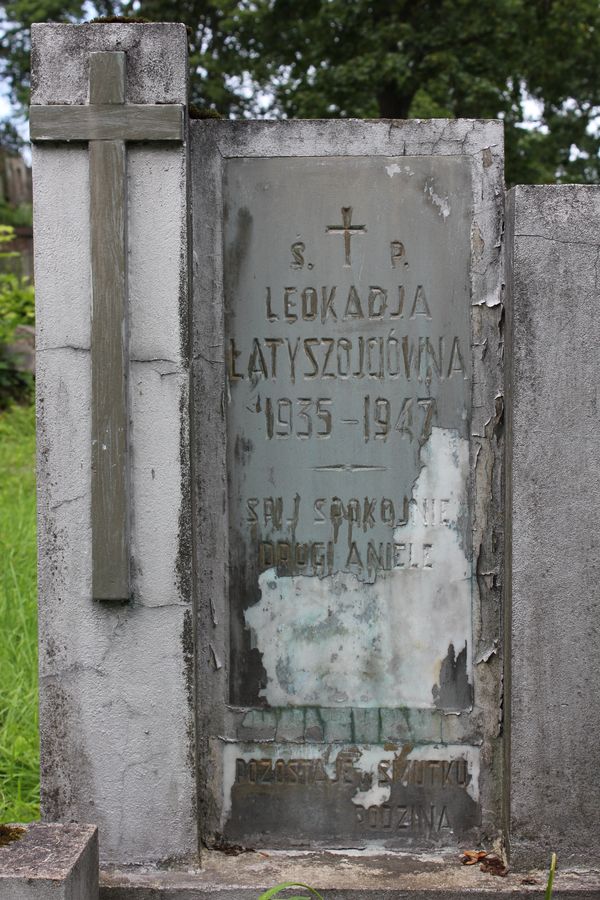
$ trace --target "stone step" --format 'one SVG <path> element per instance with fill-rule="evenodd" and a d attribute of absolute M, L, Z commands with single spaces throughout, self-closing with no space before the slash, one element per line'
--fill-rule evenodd
<path fill-rule="evenodd" d="M 97 828 L 91 825 L 69 824 L 47 824 L 37 822 L 25 825 L 0 825 L 0 900 L 98 900 L 98 841 Z"/>
<path fill-rule="evenodd" d="M 540 897 L 544 895 L 547 877 L 546 871 L 510 872 L 503 877 L 482 873 L 477 865 L 467 867 L 461 864 L 458 856 L 439 853 L 414 855 L 390 853 L 364 855 L 361 851 L 347 852 L 250 852 L 235 856 L 209 851 L 204 853 L 202 869 L 184 868 L 166 870 L 107 868 L 100 873 L 100 900 L 184 900 L 256 900 L 264 890 L 279 883 L 292 881 L 311 885 L 323 895 L 325 900 L 474 900 Z M 600 897 L 600 872 L 570 868 L 556 873 L 553 900 L 589 900 Z M 292 893 L 303 895 L 306 891 L 298 890 Z"/>

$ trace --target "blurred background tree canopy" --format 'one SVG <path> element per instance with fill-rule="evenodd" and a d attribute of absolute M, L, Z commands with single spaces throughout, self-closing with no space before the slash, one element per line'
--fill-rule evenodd
<path fill-rule="evenodd" d="M 153 21 L 183 21 L 189 28 L 191 57 L 191 100 L 199 107 L 220 112 L 224 117 L 503 117 L 506 127 L 506 169 L 507 183 L 600 182 L 600 0 L 320 0 L 110 0 L 7 0 L 1 20 L 5 31 L 0 39 L 0 66 L 16 103 L 27 105 L 29 81 L 29 26 L 36 21 L 84 21 L 94 16 L 143 16 Z"/>

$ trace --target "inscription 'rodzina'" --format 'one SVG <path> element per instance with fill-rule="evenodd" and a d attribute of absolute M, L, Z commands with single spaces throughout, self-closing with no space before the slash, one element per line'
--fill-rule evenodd
<path fill-rule="evenodd" d="M 442 662 L 451 651 L 459 661 L 461 683 L 450 703 L 454 707 L 468 706 L 471 644 L 469 503 L 468 499 L 470 386 L 469 257 L 469 163 L 461 158 L 433 162 L 429 160 L 231 160 L 226 166 L 225 277 L 230 501 L 232 703 L 262 706 L 436 707 Z"/>
<path fill-rule="evenodd" d="M 376 135 L 377 155 L 335 155 L 315 124 L 245 131 L 218 123 L 198 137 L 198 159 L 208 160 L 209 174 L 195 200 L 198 239 L 216 274 L 198 291 L 200 389 L 221 398 L 218 372 L 227 377 L 222 407 L 211 406 L 213 429 L 199 430 L 199 464 L 227 483 L 227 538 L 224 550 L 213 539 L 220 525 L 220 497 L 207 496 L 199 539 L 210 543 L 214 559 L 203 557 L 207 663 L 202 670 L 209 701 L 200 727 L 208 733 L 204 778 L 213 803 L 204 838 L 210 845 L 222 837 L 247 846 L 360 847 L 372 840 L 389 847 L 444 845 L 478 838 L 482 812 L 480 767 L 485 743 L 477 700 L 480 671 L 474 666 L 474 604 L 479 604 L 478 582 L 473 577 L 474 490 L 479 498 L 482 482 L 471 477 L 488 401 L 479 390 L 473 404 L 474 339 L 495 353 L 498 332 L 475 336 L 473 311 L 485 293 L 477 273 L 485 271 L 491 228 L 478 240 L 480 198 L 496 188 L 482 157 L 440 137 L 444 155 L 410 155 L 410 147 L 424 147 L 400 125 L 388 133 L 366 125 L 341 127 L 336 147 L 364 153 L 357 133 Z M 219 284 L 222 258 L 224 329 L 212 319 L 214 284 Z M 202 227 L 223 204 L 222 244 Z M 296 156 L 305 128 L 314 129 L 315 156 Z M 221 572 L 226 572 L 226 597 L 219 599 Z M 473 130 L 475 144 L 490 139 Z M 400 155 L 382 155 L 393 145 Z"/>

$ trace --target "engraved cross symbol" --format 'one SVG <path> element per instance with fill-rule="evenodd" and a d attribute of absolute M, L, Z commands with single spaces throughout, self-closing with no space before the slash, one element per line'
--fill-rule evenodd
<path fill-rule="evenodd" d="M 366 225 L 352 226 L 351 224 L 353 209 L 352 207 L 343 207 L 341 210 L 343 224 L 340 226 L 328 226 L 325 231 L 329 234 L 344 234 L 345 266 L 351 266 L 351 239 L 354 234 L 365 234 L 367 230 Z"/>
<path fill-rule="evenodd" d="M 92 443 L 91 503 L 92 513 L 92 592 L 95 600 L 122 601 L 130 600 L 129 499 L 127 368 L 127 235 L 126 141 L 184 141 L 182 104 L 140 105 L 126 103 L 125 54 L 119 50 L 90 53 L 89 105 L 31 106 L 30 127 L 32 141 L 89 141 L 91 268 L 92 302 L 91 319 Z"/>

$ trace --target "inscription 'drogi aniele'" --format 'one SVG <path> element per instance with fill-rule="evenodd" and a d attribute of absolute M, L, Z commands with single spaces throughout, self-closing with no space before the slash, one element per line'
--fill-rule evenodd
<path fill-rule="evenodd" d="M 468 159 L 395 158 L 242 159 L 225 162 L 224 277 L 225 281 L 230 557 L 231 661 L 230 696 L 233 705 L 461 709 L 470 706 L 471 563 L 469 502 L 470 342 L 469 287 L 471 182 Z"/>

